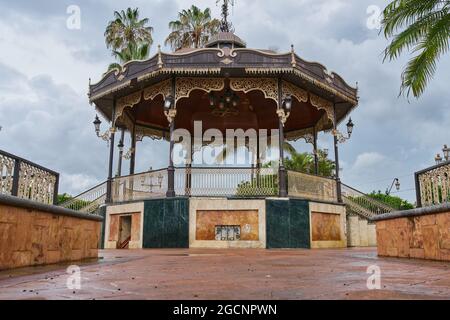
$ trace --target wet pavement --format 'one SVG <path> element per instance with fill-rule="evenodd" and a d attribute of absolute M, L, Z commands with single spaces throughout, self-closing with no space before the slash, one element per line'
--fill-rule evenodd
<path fill-rule="evenodd" d="M 0 272 L 0 299 L 232 299 L 236 300 L 261 299 L 450 299 L 450 263 L 446 262 L 377 257 L 375 248 L 360 248 L 356 249 L 314 250 L 214 249 L 107 250 L 101 250 L 99 261 L 90 261 L 79 264 L 81 272 L 81 289 L 68 288 L 66 283 L 75 284 L 66 271 L 67 265 L 54 265 L 43 267 L 25 268 Z M 381 289 L 369 290 L 367 286 L 367 279 L 372 275 L 366 272 L 369 266 L 378 266 L 381 273 Z"/>

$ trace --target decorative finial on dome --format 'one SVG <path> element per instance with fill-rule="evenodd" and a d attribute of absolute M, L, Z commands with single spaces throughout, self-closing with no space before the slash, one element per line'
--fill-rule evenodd
<path fill-rule="evenodd" d="M 296 65 L 295 53 L 294 48 L 294 46 L 295 45 L 291 44 L 291 63 L 292 67 L 295 67 Z"/>
<path fill-rule="evenodd" d="M 216 4 L 217 4 L 222 1 L 223 1 L 222 7 L 222 11 L 221 16 L 222 14 L 222 19 L 220 29 L 223 32 L 234 32 L 234 30 L 233 26 L 231 22 L 228 22 L 229 10 L 229 5 L 234 6 L 236 0 L 216 0 Z"/>
<path fill-rule="evenodd" d="M 158 45 L 158 61 L 157 63 L 159 69 L 160 67 L 160 70 L 163 66 L 162 56 L 161 51 L 161 45 Z"/>

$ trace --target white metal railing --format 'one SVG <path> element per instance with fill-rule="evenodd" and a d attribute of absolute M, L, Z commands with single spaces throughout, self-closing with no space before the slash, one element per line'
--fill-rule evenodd
<path fill-rule="evenodd" d="M 106 195 L 107 184 L 108 183 L 104 182 L 84 192 L 77 196 L 72 198 L 65 202 L 59 205 L 62 207 L 85 213 L 95 213 L 99 206 L 105 203 Z"/>
<path fill-rule="evenodd" d="M 167 169 L 162 169 L 160 170 L 150 171 L 138 174 L 114 178 L 112 184 L 112 202 L 121 202 L 139 200 L 143 199 L 165 197 L 167 192 L 168 180 Z"/>
<path fill-rule="evenodd" d="M 203 168 L 194 167 L 192 168 L 177 168 L 175 172 L 175 191 L 177 195 L 190 196 L 273 196 L 278 195 L 278 178 L 277 169 L 269 168 L 245 168 L 201 167 Z"/>
<path fill-rule="evenodd" d="M 294 171 L 288 170 L 288 192 L 289 196 L 299 197 L 311 200 L 315 200 L 331 202 L 337 202 L 336 182 L 334 179 L 322 177 Z"/>
<path fill-rule="evenodd" d="M 350 210 L 354 212 L 367 218 L 373 217 L 373 216 L 394 211 L 395 209 L 386 204 L 371 197 L 357 190 L 346 185 L 341 183 L 342 198 L 344 202 Z"/>

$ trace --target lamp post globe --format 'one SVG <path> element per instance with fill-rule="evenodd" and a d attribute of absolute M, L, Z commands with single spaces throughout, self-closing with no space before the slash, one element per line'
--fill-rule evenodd
<path fill-rule="evenodd" d="M 400 189 L 400 182 L 398 178 L 397 177 L 395 184 L 396 190 L 399 191 Z"/>
<path fill-rule="evenodd" d="M 349 137 L 351 136 L 353 131 L 354 125 L 351 118 L 350 118 L 347 124 L 346 123 L 347 128 L 347 132 Z"/>
<path fill-rule="evenodd" d="M 445 144 L 442 150 L 445 160 L 445 161 L 449 161 L 450 159 L 450 148 Z"/>
<path fill-rule="evenodd" d="M 98 115 L 96 115 L 95 120 L 93 122 L 95 129 L 95 131 L 98 137 L 100 130 L 101 121 L 98 117 Z"/>
<path fill-rule="evenodd" d="M 435 158 L 436 165 L 441 164 L 442 162 L 442 158 L 440 154 L 437 154 Z"/>

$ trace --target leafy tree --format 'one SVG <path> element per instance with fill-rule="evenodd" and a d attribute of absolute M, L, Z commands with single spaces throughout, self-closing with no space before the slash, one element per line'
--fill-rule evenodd
<path fill-rule="evenodd" d="M 314 174 L 315 172 L 315 166 L 314 155 L 306 152 L 302 153 L 298 153 L 293 146 L 286 142 L 284 150 L 290 154 L 290 158 L 285 158 L 284 162 L 286 169 L 305 173 Z M 318 175 L 327 177 L 331 177 L 335 169 L 335 164 L 332 160 L 328 159 L 324 151 L 319 149 L 318 150 Z"/>
<path fill-rule="evenodd" d="M 402 81 L 400 94 L 405 93 L 409 96 L 411 92 L 417 98 L 422 95 L 428 83 L 434 75 L 439 58 L 449 50 L 450 26 L 450 0 L 394 0 L 384 9 L 383 13 L 382 26 L 385 37 L 388 39 L 392 38 L 391 42 L 385 50 L 384 54 L 386 59 L 392 60 L 397 58 L 406 50 L 415 55 L 407 64 L 402 74 Z"/>
<path fill-rule="evenodd" d="M 57 199 L 57 204 L 61 204 L 73 198 L 72 197 L 72 196 L 66 193 L 62 193 L 64 194 L 58 194 Z"/>
<path fill-rule="evenodd" d="M 173 50 L 177 50 L 181 48 L 199 48 L 204 46 L 209 40 L 211 36 L 218 33 L 220 25 L 220 20 L 211 18 L 211 13 L 209 7 L 202 11 L 202 10 L 194 5 L 193 5 L 187 10 L 183 10 L 178 13 L 178 20 L 170 21 L 169 27 L 172 31 L 165 41 L 165 44 L 171 46 Z"/>
<path fill-rule="evenodd" d="M 380 191 L 376 192 L 374 191 L 367 196 L 372 197 L 372 198 L 385 203 L 394 208 L 398 210 L 404 210 L 413 209 L 414 205 L 408 202 L 408 201 L 396 196 L 388 195 Z"/>

